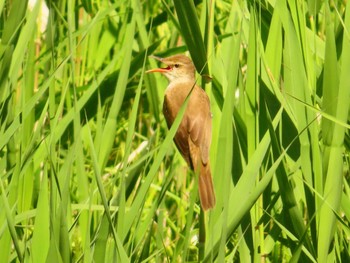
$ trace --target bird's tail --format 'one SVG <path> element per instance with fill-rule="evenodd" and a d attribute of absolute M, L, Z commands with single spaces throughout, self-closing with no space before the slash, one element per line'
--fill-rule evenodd
<path fill-rule="evenodd" d="M 216 200 L 214 191 L 212 178 L 210 169 L 210 165 L 209 162 L 205 165 L 201 162 L 200 161 L 201 165 L 199 175 L 199 191 L 200 201 L 202 206 L 204 210 L 207 210 L 212 208 L 215 206 Z"/>

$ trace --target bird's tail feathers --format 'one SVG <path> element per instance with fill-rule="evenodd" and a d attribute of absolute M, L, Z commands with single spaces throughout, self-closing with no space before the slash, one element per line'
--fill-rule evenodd
<path fill-rule="evenodd" d="M 214 207 L 216 202 L 215 194 L 213 184 L 210 168 L 210 166 L 209 161 L 205 166 L 202 162 L 201 165 L 199 175 L 198 185 L 199 189 L 200 201 L 202 206 L 205 211 Z"/>

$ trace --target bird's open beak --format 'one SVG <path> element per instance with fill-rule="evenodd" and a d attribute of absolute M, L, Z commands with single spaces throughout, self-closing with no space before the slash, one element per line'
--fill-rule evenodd
<path fill-rule="evenodd" d="M 168 72 L 173 69 L 171 68 L 173 67 L 168 66 L 167 67 L 161 68 L 157 68 L 146 71 L 146 73 L 160 72 L 161 73 Z M 148 57 L 153 58 L 163 63 L 164 63 L 163 58 L 158 57 L 153 55 L 152 55 Z"/>

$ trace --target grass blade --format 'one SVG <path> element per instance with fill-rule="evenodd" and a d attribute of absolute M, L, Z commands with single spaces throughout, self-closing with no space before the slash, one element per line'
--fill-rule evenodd
<path fill-rule="evenodd" d="M 179 22 L 181 28 L 181 32 L 184 38 L 197 70 L 200 74 L 209 75 L 209 70 L 208 70 L 206 49 L 204 45 L 203 38 L 201 33 L 199 24 L 195 8 L 193 1 L 188 1 L 174 0 L 174 4 L 177 14 Z"/>

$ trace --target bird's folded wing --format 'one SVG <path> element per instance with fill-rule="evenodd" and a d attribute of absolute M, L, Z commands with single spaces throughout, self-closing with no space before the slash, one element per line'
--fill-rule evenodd
<path fill-rule="evenodd" d="M 201 156 L 201 160 L 203 164 L 207 164 L 209 160 L 209 150 L 211 142 L 212 131 L 211 118 L 211 114 L 209 109 L 205 109 L 203 114 L 190 114 L 188 121 L 188 129 L 190 140 L 199 148 Z"/>

